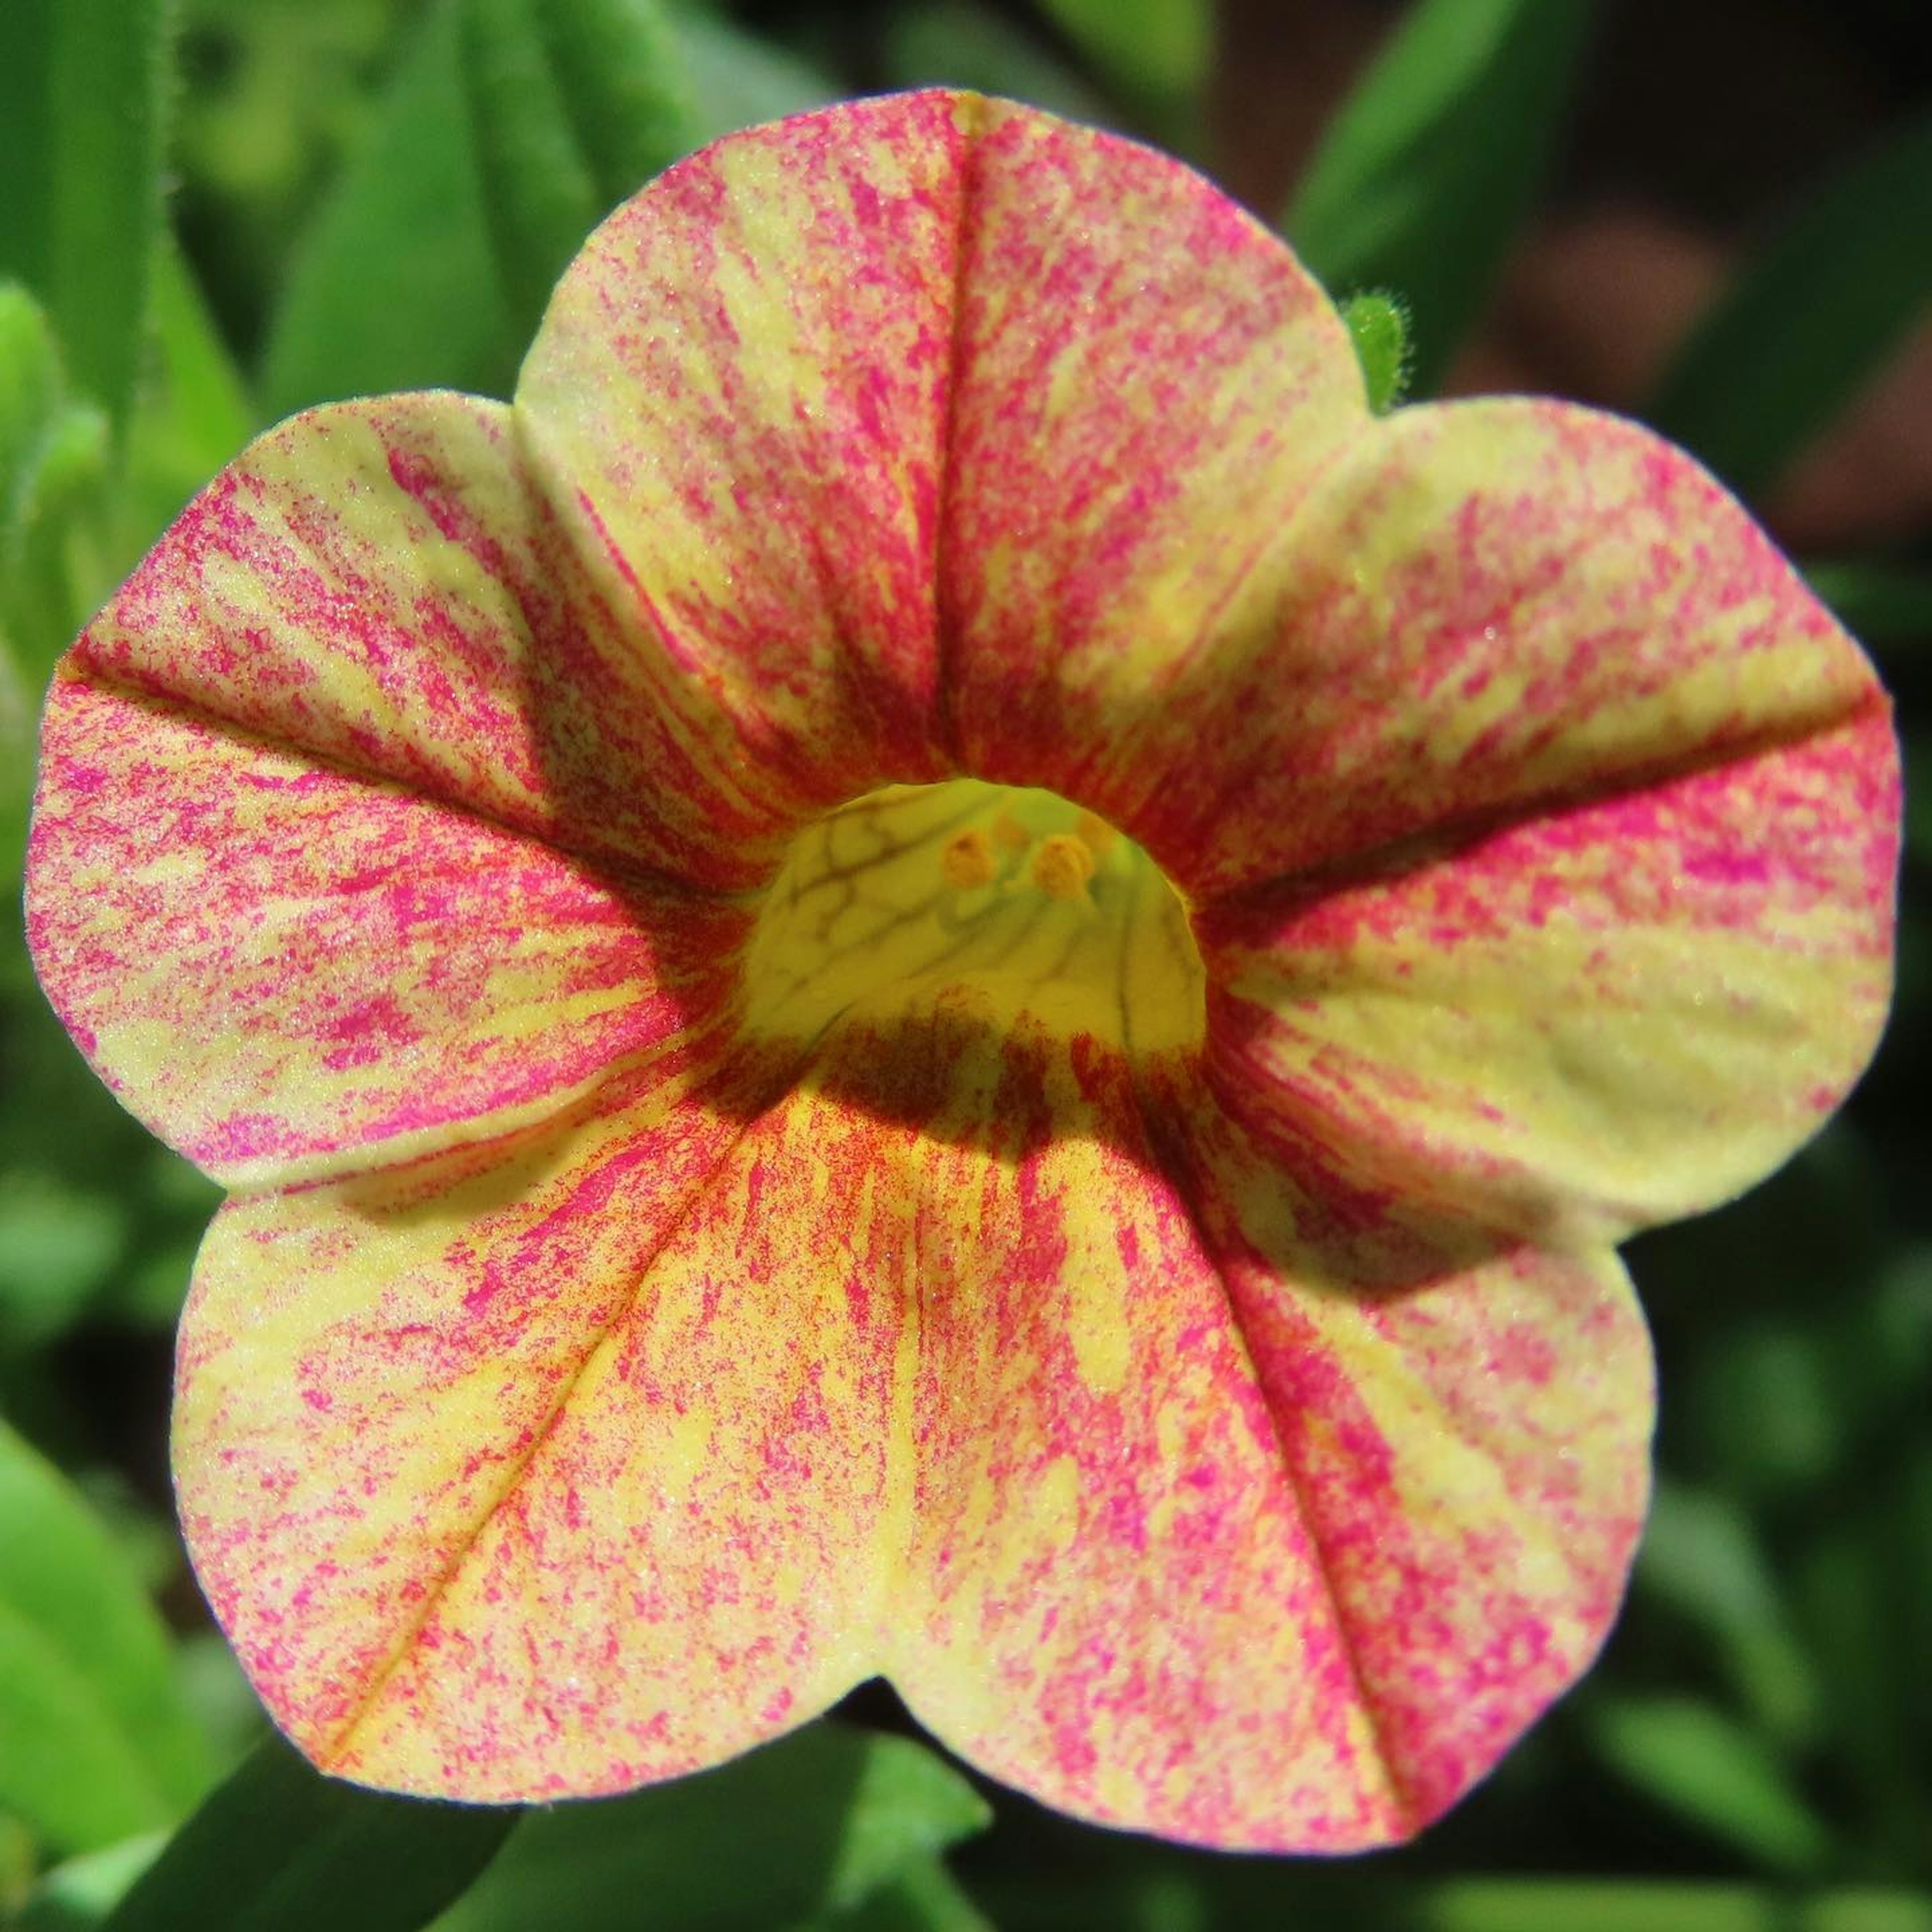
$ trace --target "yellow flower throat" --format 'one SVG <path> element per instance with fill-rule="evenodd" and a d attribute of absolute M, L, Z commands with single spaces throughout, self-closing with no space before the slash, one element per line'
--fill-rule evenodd
<path fill-rule="evenodd" d="M 1204 974 L 1182 900 L 1152 859 L 1115 828 L 1053 794 L 962 779 L 936 785 L 890 788 L 863 796 L 821 819 L 799 836 L 768 892 L 748 958 L 748 1026 L 765 1037 L 810 1040 L 846 1013 L 880 1018 L 947 993 L 992 1025 L 1009 1026 L 1024 1018 L 1060 1035 L 1092 1034 L 1135 1056 L 1197 1046 L 1204 1029 Z"/>

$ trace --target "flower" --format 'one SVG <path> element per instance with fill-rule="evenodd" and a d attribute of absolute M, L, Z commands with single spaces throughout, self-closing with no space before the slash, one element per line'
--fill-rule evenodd
<path fill-rule="evenodd" d="M 1616 1613 L 1645 1504 L 1652 1367 L 1617 1238 L 1735 1194 L 1816 1130 L 1869 1056 L 1887 999 L 1899 800 L 1888 707 L 1865 661 L 1731 500 L 1687 458 L 1630 423 L 1554 402 L 1492 399 L 1371 415 L 1335 312 L 1280 243 L 1176 163 L 1012 105 L 935 92 L 843 106 L 720 142 L 620 208 L 565 275 L 510 404 L 430 393 L 316 409 L 264 436 L 195 501 L 68 658 L 50 695 L 32 857 L 31 937 L 48 993 L 99 1071 L 154 1130 L 236 1191 L 210 1230 L 182 1326 L 175 1443 L 182 1515 L 207 1594 L 277 1721 L 324 1768 L 383 1787 L 488 1801 L 608 1792 L 718 1762 L 884 1673 L 932 1731 L 989 1772 L 1080 1816 L 1218 1845 L 1340 1850 L 1399 1838 L 1443 1810 L 1586 1666 Z"/>

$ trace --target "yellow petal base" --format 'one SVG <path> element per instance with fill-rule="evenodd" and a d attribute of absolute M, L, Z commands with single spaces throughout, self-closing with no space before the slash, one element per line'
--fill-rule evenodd
<path fill-rule="evenodd" d="M 1051 792 L 960 781 L 878 790 L 820 820 L 798 838 L 766 897 L 746 958 L 747 1028 L 758 1039 L 809 1045 L 844 1015 L 919 1004 L 938 986 L 969 989 L 989 1026 L 1006 1026 L 1023 1015 L 1058 1037 L 1092 1036 L 1132 1058 L 1199 1046 L 1204 1033 L 1204 977 L 1184 904 L 1153 860 L 1113 826 Z"/>

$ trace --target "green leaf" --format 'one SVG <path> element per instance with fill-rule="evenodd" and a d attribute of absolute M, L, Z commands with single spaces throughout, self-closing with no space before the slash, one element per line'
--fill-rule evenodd
<path fill-rule="evenodd" d="M 0 128 L 6 130 L 7 166 L 0 173 L 0 274 L 22 279 L 45 303 L 78 385 L 122 424 L 130 410 L 138 371 L 149 269 L 160 232 L 171 9 L 166 0 L 8 0 L 0 8 Z"/>
<path fill-rule="evenodd" d="M 1836 1399 L 1815 1322 L 1809 1319 L 1768 1317 L 1739 1324 L 1697 1364 L 1693 1387 L 1697 1406 L 1688 1420 L 1706 1440 L 1712 1462 L 1738 1496 L 1764 1501 L 1825 1490 L 1841 1474 L 1852 1438 L 1852 1422 Z"/>
<path fill-rule="evenodd" d="M 323 1778 L 280 1737 L 266 1741 L 177 1832 L 159 1858 L 106 1922 L 109 1932 L 415 1932 L 468 1886 L 495 1856 L 521 1814 L 514 1807 L 467 1807 L 396 1798 Z"/>
<path fill-rule="evenodd" d="M 1594 12 L 1586 0 L 1418 0 L 1340 110 L 1293 202 L 1285 227 L 1313 272 L 1338 293 L 1371 287 L 1397 291 L 1412 309 L 1414 391 L 1425 396 L 1438 387 L 1467 328 L 1474 322 L 1546 172 L 1582 58 Z"/>
<path fill-rule="evenodd" d="M 1685 1697 L 1600 1698 L 1588 1708 L 1586 1720 L 1592 1741 L 1600 1756 L 1629 1782 L 1660 1804 L 1774 1870 L 1801 1874 L 1820 1868 L 1832 1853 L 1832 1840 L 1823 1823 L 1792 1788 L 1780 1766 L 1756 1738 L 1715 1706 Z"/>
<path fill-rule="evenodd" d="M 680 16 L 675 26 L 692 87 L 696 139 L 701 142 L 824 106 L 839 98 L 844 91 L 836 80 L 772 43 L 710 15 L 691 13 Z"/>
<path fill-rule="evenodd" d="M 108 437 L 105 418 L 94 404 L 73 398 L 53 327 L 42 306 L 23 288 L 0 283 L 0 629 L 16 669 L 20 688 L 36 699 L 46 675 L 85 614 L 71 550 L 76 528 L 94 510 L 107 472 Z"/>
<path fill-rule="evenodd" d="M 819 1724 L 718 1768 L 620 1798 L 531 1814 L 483 1882 L 437 1922 L 436 1932 L 627 1932 L 637 1922 L 639 1900 L 650 1899 L 654 1922 L 692 1932 L 758 1932 L 857 1906 L 913 1865 L 984 1826 L 990 1814 L 970 1785 L 929 1752 L 910 1741 Z"/>
<path fill-rule="evenodd" d="M 533 334 L 556 280 L 592 228 L 610 209 L 695 144 L 694 123 L 676 37 L 654 0 L 460 0 L 460 43 L 464 80 L 489 228 L 515 332 L 524 340 Z"/>
<path fill-rule="evenodd" d="M 1912 1892 L 1846 1888 L 1803 1894 L 1760 1886 L 1640 1880 L 1452 1879 L 1431 1889 L 1414 1912 L 1402 1913 L 1396 1923 L 1401 1932 L 1932 1932 L 1932 1898 Z"/>
<path fill-rule="evenodd" d="M 1081 50 L 1100 73 L 1131 97 L 1144 98 L 1197 94 L 1207 82 L 1214 53 L 1214 22 L 1211 0 L 1041 0 L 1042 10 Z"/>
<path fill-rule="evenodd" d="M 151 353 L 130 429 L 119 539 L 130 562 L 145 553 L 192 495 L 243 448 L 260 424 L 257 412 L 200 287 L 170 235 L 157 252 L 151 319 Z"/>
<path fill-rule="evenodd" d="M 506 394 L 524 346 L 512 320 L 486 218 L 461 70 L 458 14 L 446 4 L 429 14 L 388 86 L 370 124 L 294 256 L 286 293 L 271 322 L 262 386 L 268 412 L 277 416 L 324 399 L 436 386 Z"/>
<path fill-rule="evenodd" d="M 1902 1650 L 1917 1659 L 1932 1654 L 1932 1433 L 1923 1434 L 1902 1460 L 1897 1478 L 1898 1492 L 1886 1546 L 1896 1555 L 1888 1578 L 1899 1612 Z M 1922 1738 L 1932 1735 L 1932 1686 L 1922 1669 L 1915 1667 L 1908 1676 L 1905 1694 L 1917 1733 Z"/>
<path fill-rule="evenodd" d="M 563 110 L 596 185 L 597 219 L 699 142 L 682 40 L 662 0 L 526 0 L 543 34 L 547 56 L 557 76 Z"/>
<path fill-rule="evenodd" d="M 93 1932 L 155 1860 L 167 1841 L 166 1834 L 158 1832 L 142 1834 L 65 1862 L 46 1874 L 30 1895 L 14 1928 L 14 1932 Z"/>
<path fill-rule="evenodd" d="M 165 1632 L 86 1505 L 52 1467 L 0 1424 L 0 1804 L 29 1820 L 60 1850 L 90 1850 L 173 1821 L 204 1790 L 210 1772 L 206 1747 L 186 1712 Z"/>
<path fill-rule="evenodd" d="M 20 652 L 10 637 L 4 616 L 0 616 L 0 885 L 10 904 L 16 898 L 22 875 L 34 760 L 33 715 L 20 666 Z M 10 914 L 0 922 L 0 998 L 12 990 L 17 972 L 23 992 L 28 973 L 23 951 L 15 952 L 19 920 Z"/>
<path fill-rule="evenodd" d="M 113 1196 L 77 1191 L 54 1176 L 20 1170 L 0 1173 L 0 1353 L 22 1353 L 56 1338 L 77 1319 L 104 1285 L 122 1253 L 129 1229 L 127 1211 Z"/>
<path fill-rule="evenodd" d="M 1903 1852 L 1916 1868 L 1924 1848 L 1924 1741 L 1912 1692 L 1922 1665 L 1910 1623 L 1899 1616 L 1895 1591 L 1909 1565 L 1894 1540 L 1897 1518 L 1888 1522 L 1882 1491 L 1856 1499 L 1842 1494 L 1828 1522 L 1810 1536 L 1794 1564 L 1793 1594 L 1826 1684 L 1833 1718 L 1833 1738 L 1843 1767 L 1857 1782 L 1852 1813 L 1864 1845 L 1889 1841 L 1893 1858 Z"/>
<path fill-rule="evenodd" d="M 700 138 L 680 60 L 681 42 L 656 0 L 455 0 L 431 13 L 392 82 L 371 128 L 297 254 L 286 297 L 272 325 L 263 387 L 278 414 L 325 398 L 433 386 L 506 394 L 557 276 L 597 220 Z M 371 300 L 371 290 L 406 291 L 392 300 Z"/>
<path fill-rule="evenodd" d="M 938 1855 L 915 1859 L 870 1898 L 849 1910 L 827 1912 L 800 1923 L 794 1932 L 994 1932 L 993 1922 L 979 1910 Z"/>
<path fill-rule="evenodd" d="M 1868 646 L 1881 647 L 1906 644 L 1932 645 L 1932 570 L 1909 566 L 1861 561 L 1814 562 L 1804 566 L 1804 574 L 1814 592 L 1828 604 L 1844 626 Z"/>
<path fill-rule="evenodd" d="M 1932 231 L 1932 113 L 1908 123 L 1830 181 L 1755 253 L 1690 336 L 1643 413 L 1664 433 L 1691 448 L 1740 492 L 1756 495 L 1775 481 L 1790 460 L 1865 386 L 1932 300 L 1932 251 L 1922 239 Z"/>
<path fill-rule="evenodd" d="M 1084 80 L 1028 33 L 976 0 L 934 0 L 934 3 L 896 10 L 887 21 L 884 50 L 885 75 L 893 86 L 911 88 L 936 85 L 961 87 L 1026 102 L 1086 123 L 1105 123 L 1110 117 L 1107 105 Z"/>
<path fill-rule="evenodd" d="M 1768 1732 L 1788 1742 L 1808 1737 L 1816 1726 L 1819 1689 L 1808 1660 L 1796 1640 L 1771 1571 L 1746 1518 L 1724 1496 L 1659 1480 L 1634 1578 L 1636 1591 L 1670 1605 L 1713 1636 L 1741 1694 Z"/>

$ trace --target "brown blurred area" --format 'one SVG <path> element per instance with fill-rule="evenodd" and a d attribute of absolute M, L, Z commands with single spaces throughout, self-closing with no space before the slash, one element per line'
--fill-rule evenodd
<path fill-rule="evenodd" d="M 1888 126 L 1932 98 L 1932 5 L 1912 0 L 1604 0 L 1596 41 L 1541 212 L 1505 272 L 1490 310 L 1446 386 L 1454 392 L 1516 390 L 1559 393 L 1617 409 L 1637 410 L 1741 251 L 1788 214 L 1797 199 Z M 1278 214 L 1334 106 L 1402 10 L 1399 0 L 1222 0 L 1221 49 L 1211 118 L 1222 144 L 1210 160 L 1220 179 L 1257 210 Z M 1921 547 L 1932 541 L 1932 322 L 1928 322 L 1759 506 L 1782 542 L 1799 554 L 1833 555 Z"/>

